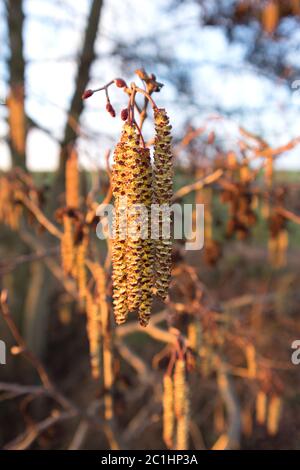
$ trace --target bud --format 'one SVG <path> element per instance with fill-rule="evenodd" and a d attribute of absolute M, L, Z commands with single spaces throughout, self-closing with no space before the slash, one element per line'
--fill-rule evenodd
<path fill-rule="evenodd" d="M 106 109 L 112 117 L 115 117 L 116 115 L 115 111 L 113 107 L 110 102 L 107 102 L 106 107 Z"/>
<path fill-rule="evenodd" d="M 129 109 L 125 108 L 123 110 L 122 108 L 121 115 L 121 119 L 124 121 L 126 121 L 128 117 L 128 110 Z"/>
<path fill-rule="evenodd" d="M 114 81 L 117 87 L 122 88 L 126 87 L 126 83 L 123 79 L 119 78 L 115 79 Z"/>
<path fill-rule="evenodd" d="M 88 98 L 92 96 L 94 92 L 92 91 L 94 90 L 88 89 L 87 91 L 86 89 L 82 95 L 82 98 L 83 100 Z"/>

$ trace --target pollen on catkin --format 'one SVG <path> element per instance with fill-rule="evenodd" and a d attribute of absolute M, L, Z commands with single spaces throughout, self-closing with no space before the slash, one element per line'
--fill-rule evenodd
<path fill-rule="evenodd" d="M 113 274 L 114 296 L 114 311 L 116 323 L 120 324 L 125 322 L 129 312 L 137 310 L 141 325 L 146 326 L 150 317 L 152 301 L 152 244 L 149 230 L 152 195 L 152 173 L 149 149 L 140 147 L 140 137 L 134 124 L 125 123 L 120 141 L 115 149 L 112 173 L 112 189 L 115 200 L 114 237 L 112 241 Z"/>
<path fill-rule="evenodd" d="M 166 299 L 170 280 L 171 262 L 171 256 L 172 244 L 170 234 L 166 236 L 162 233 L 163 227 L 171 224 L 169 207 L 170 208 L 172 193 L 173 169 L 171 146 L 171 126 L 167 115 L 165 109 L 156 109 L 154 113 L 154 119 L 156 135 L 155 137 L 154 156 L 153 183 L 153 200 L 154 204 L 165 207 L 166 210 L 163 215 L 160 210 L 155 245 L 155 261 L 154 265 L 155 273 L 155 286 L 157 295 L 164 300 Z"/>

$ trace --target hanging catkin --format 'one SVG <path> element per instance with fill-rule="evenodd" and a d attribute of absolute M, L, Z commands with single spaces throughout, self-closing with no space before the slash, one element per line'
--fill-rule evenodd
<path fill-rule="evenodd" d="M 77 152 L 73 148 L 68 158 L 66 164 L 66 204 L 68 208 L 77 209 L 79 208 L 79 178 L 78 159 Z"/>
<path fill-rule="evenodd" d="M 91 293 L 92 292 L 86 291 L 86 304 L 87 326 L 87 333 L 89 342 L 90 360 L 92 375 L 94 379 L 98 379 L 100 375 L 100 364 L 101 330 L 101 321 L 99 305 Z"/>
<path fill-rule="evenodd" d="M 79 208 L 79 182 L 78 161 L 77 152 L 73 149 L 68 158 L 66 164 L 65 184 L 66 190 L 66 203 L 67 209 L 63 217 L 63 224 L 64 232 L 61 245 L 62 266 L 65 274 L 70 274 L 74 268 L 76 259 L 76 250 L 74 242 L 74 224 L 70 212 Z"/>
<path fill-rule="evenodd" d="M 82 239 L 76 249 L 76 275 L 78 287 L 79 296 L 82 300 L 85 298 L 87 289 L 87 276 L 85 262 L 86 264 L 86 258 L 88 246 L 88 234 L 85 228 Z"/>
<path fill-rule="evenodd" d="M 177 422 L 176 437 L 176 450 L 184 450 L 188 449 L 189 421 L 189 396 L 188 385 L 186 381 L 185 361 L 181 359 L 178 359 L 175 364 L 174 377 L 174 408 Z"/>
<path fill-rule="evenodd" d="M 140 147 L 140 141 L 136 126 L 126 123 L 123 129 L 121 139 L 115 150 L 114 157 L 114 163 L 112 171 L 112 187 L 115 200 L 114 237 L 112 244 L 114 299 L 114 311 L 116 323 L 120 324 L 125 322 L 129 311 L 138 310 L 139 320 L 142 325 L 146 326 L 150 318 L 152 299 L 152 244 L 149 231 L 152 196 L 152 175 L 149 149 Z M 122 210 L 124 203 L 126 205 L 125 224 Z"/>
<path fill-rule="evenodd" d="M 266 418 L 267 398 L 266 393 L 262 390 L 261 390 L 257 393 L 256 400 L 256 419 L 257 423 L 261 425 L 265 424 Z"/>
<path fill-rule="evenodd" d="M 169 374 L 165 374 L 163 378 L 163 439 L 165 443 L 168 448 L 173 448 L 174 421 L 174 395 L 173 382 L 172 378 Z"/>
<path fill-rule="evenodd" d="M 149 149 L 141 149 L 141 166 L 142 170 L 141 174 L 140 187 L 141 191 L 140 200 L 143 206 L 143 210 L 141 218 L 142 229 L 145 233 L 141 233 L 141 252 L 142 256 L 141 263 L 142 268 L 141 279 L 141 300 L 138 311 L 140 325 L 146 327 L 150 319 L 152 303 L 153 264 L 153 244 L 151 236 L 151 216 L 152 190 L 152 171 L 150 159 L 150 153 Z"/>
<path fill-rule="evenodd" d="M 277 434 L 278 430 L 281 413 L 282 400 L 281 399 L 278 395 L 273 395 L 270 399 L 268 407 L 268 411 L 267 428 L 269 435 L 273 435 Z"/>
<path fill-rule="evenodd" d="M 171 147 L 171 127 L 165 109 L 156 109 L 154 113 L 155 130 L 156 132 L 154 154 L 154 172 L 153 179 L 154 203 L 160 206 L 165 205 L 166 210 L 170 207 L 172 194 L 172 187 L 173 171 Z M 170 225 L 170 213 L 164 214 L 164 218 L 160 212 L 158 232 L 158 238 L 155 242 L 155 286 L 158 296 L 165 300 L 168 293 L 168 289 L 170 280 L 171 262 L 171 254 L 172 244 L 170 236 L 163 236 L 162 232 L 163 224 Z"/>
<path fill-rule="evenodd" d="M 128 174 L 129 170 L 127 164 L 128 145 L 125 143 L 136 139 L 136 132 L 134 127 L 126 123 L 124 126 L 120 141 L 115 148 L 114 157 L 114 162 L 112 170 L 112 188 L 114 199 L 114 203 L 115 211 L 113 224 L 114 234 L 112 241 L 113 291 L 114 313 L 116 323 L 121 324 L 126 321 L 128 314 L 127 279 L 126 258 L 126 218 L 124 223 L 124 217 L 121 211 L 126 198 Z"/>

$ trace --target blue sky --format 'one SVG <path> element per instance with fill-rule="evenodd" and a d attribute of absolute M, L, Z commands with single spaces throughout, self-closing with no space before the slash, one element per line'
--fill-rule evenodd
<path fill-rule="evenodd" d="M 210 27 L 199 28 L 199 9 L 189 3 L 176 14 L 163 12 L 162 8 L 168 4 L 167 0 L 146 2 L 135 0 L 108 0 L 105 5 L 96 47 L 99 58 L 93 66 L 90 87 L 98 86 L 121 74 L 119 58 L 106 58 L 116 41 L 129 41 L 146 36 L 148 32 L 155 31 L 163 53 L 170 53 L 180 61 L 183 67 L 193 68 L 192 87 L 194 95 L 194 105 L 184 103 L 172 84 L 165 80 L 169 71 L 159 67 L 155 71 L 159 80 L 163 74 L 165 86 L 157 99 L 158 104 L 168 106 L 175 134 L 179 135 L 183 122 L 191 118 L 196 125 L 201 125 L 206 118 L 220 108 L 232 116 L 233 126 L 241 124 L 250 130 L 261 134 L 274 146 L 281 145 L 300 134 L 299 98 L 282 82 L 275 83 L 265 76 L 258 76 L 255 70 L 244 62 L 245 50 L 242 44 L 229 44 L 222 30 Z M 28 114 L 56 137 L 60 138 L 65 118 L 65 113 L 73 88 L 76 54 L 81 43 L 89 1 L 83 0 L 76 2 L 69 0 L 26 0 L 25 56 L 28 61 L 26 80 L 28 98 L 26 104 Z M 79 140 L 81 163 L 90 168 L 103 164 L 105 150 L 114 146 L 121 127 L 121 120 L 111 118 L 105 111 L 105 96 L 98 94 L 86 102 L 86 107 L 82 119 L 82 130 L 86 135 Z M 54 169 L 58 160 L 58 146 L 55 140 L 40 131 L 35 130 L 30 133 L 28 143 L 29 167 L 33 169 Z M 300 168 L 299 148 L 284 155 L 278 162 L 279 167 Z M 4 63 L 2 59 L 0 66 L 0 97 L 5 98 L 6 92 Z M 7 147 L 0 141 L 0 166 L 5 167 L 9 161 Z M 125 103 L 125 98 L 120 91 L 112 93 L 112 99 L 117 109 L 121 109 Z M 5 109 L 0 110 L 0 137 L 7 131 L 3 120 Z M 221 139 L 230 139 L 230 135 L 221 127 L 219 131 Z M 0 52 L 3 59 L 7 53 L 2 45 Z M 149 123 L 146 127 L 146 135 L 152 135 Z M 1 20 L 1 40 L 5 33 Z M 289 59 L 294 62 L 300 59 L 296 55 Z M 147 45 L 149 53 L 153 53 L 151 45 Z M 133 77 L 124 76 L 129 82 Z M 134 68 L 143 65 L 137 62 Z"/>

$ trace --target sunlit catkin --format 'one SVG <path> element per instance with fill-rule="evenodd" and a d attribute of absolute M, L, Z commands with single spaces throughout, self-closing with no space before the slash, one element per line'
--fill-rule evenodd
<path fill-rule="evenodd" d="M 71 273 L 73 267 L 75 251 L 74 247 L 73 230 L 73 221 L 69 215 L 65 214 L 63 218 L 63 227 L 64 231 L 61 243 L 61 253 L 62 265 L 64 273 L 67 274 Z"/>
<path fill-rule="evenodd" d="M 112 241 L 113 291 L 114 313 L 116 323 L 121 324 L 126 321 L 128 314 L 127 279 L 126 258 L 126 235 L 127 227 L 126 214 L 123 210 L 126 205 L 127 183 L 129 170 L 127 164 L 127 160 L 128 146 L 126 142 L 137 141 L 135 128 L 126 123 L 124 126 L 120 141 L 117 145 L 114 152 L 114 162 L 112 170 L 112 188 L 114 199 L 114 205 L 115 211 L 113 223 L 113 227 L 114 235 Z"/>
<path fill-rule="evenodd" d="M 74 148 L 68 157 L 66 164 L 66 204 L 68 208 L 77 209 L 79 206 L 79 177 L 78 158 L 77 153 Z"/>
<path fill-rule="evenodd" d="M 171 202 L 172 192 L 173 168 L 171 148 L 171 127 L 165 109 L 156 109 L 154 115 L 154 119 L 156 135 L 155 137 L 153 186 L 154 196 L 154 203 L 165 208 L 166 212 L 160 211 L 158 227 L 156 229 L 158 238 L 155 242 L 155 286 L 158 296 L 165 300 L 168 293 L 168 289 L 170 280 L 171 262 L 171 255 L 172 245 L 170 233 L 162 233 L 164 226 L 169 232 L 171 223 L 169 210 Z"/>
<path fill-rule="evenodd" d="M 165 443 L 168 448 L 173 448 L 174 423 L 174 395 L 173 382 L 172 378 L 169 374 L 165 374 L 163 378 L 163 439 Z"/>
<path fill-rule="evenodd" d="M 273 435 L 277 434 L 280 420 L 281 412 L 282 402 L 281 398 L 277 395 L 273 395 L 270 399 L 268 407 L 268 411 L 267 428 L 269 435 Z"/>
<path fill-rule="evenodd" d="M 188 449 L 189 423 L 189 394 L 188 385 L 186 379 L 186 374 L 185 361 L 181 359 L 178 359 L 175 364 L 174 377 L 174 407 L 177 424 L 176 433 L 176 450 L 184 450 Z"/>
<path fill-rule="evenodd" d="M 101 321 L 99 305 L 91 293 L 87 290 L 86 297 L 86 304 L 87 326 L 87 332 L 89 343 L 90 360 L 91 368 L 92 375 L 94 379 L 98 379 L 100 375 L 100 356 L 101 334 Z"/>
<path fill-rule="evenodd" d="M 140 147 L 140 139 L 135 125 L 125 123 L 120 141 L 115 149 L 112 173 L 112 187 L 115 200 L 114 237 L 112 244 L 114 297 L 114 311 L 117 324 L 123 323 L 126 319 L 129 311 L 138 310 L 140 324 L 146 326 L 150 318 L 152 299 L 152 268 L 153 264 L 152 251 L 152 244 L 149 230 L 150 224 L 150 214 L 152 198 L 152 173 L 149 149 Z"/>
<path fill-rule="evenodd" d="M 266 420 L 267 399 L 267 397 L 264 391 L 260 390 L 257 394 L 256 399 L 256 419 L 257 423 L 261 425 L 265 424 Z"/>
<path fill-rule="evenodd" d="M 77 152 L 73 149 L 67 159 L 66 166 L 65 182 L 66 192 L 65 198 L 67 208 L 63 217 L 63 224 L 64 232 L 61 244 L 61 254 L 63 270 L 65 274 L 71 274 L 76 266 L 76 249 L 74 241 L 74 222 L 69 212 L 78 209 L 79 205 L 79 184 L 78 161 Z"/>
<path fill-rule="evenodd" d="M 140 181 L 140 202 L 142 205 L 142 210 L 140 215 L 141 231 L 141 258 L 140 263 L 142 268 L 141 279 L 141 298 L 138 310 L 139 321 L 142 326 L 147 326 L 150 319 L 152 303 L 153 266 L 153 244 L 151 236 L 151 206 L 153 194 L 152 187 L 152 171 L 150 159 L 150 153 L 149 149 L 141 149 L 140 153 L 141 161 L 141 169 L 139 177 Z"/>
<path fill-rule="evenodd" d="M 80 299 L 84 299 L 86 295 L 87 285 L 87 280 L 86 265 L 85 267 L 88 245 L 88 237 L 87 233 L 84 233 L 83 237 L 79 244 L 76 248 L 76 275 L 79 295 Z"/>

